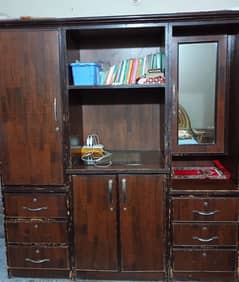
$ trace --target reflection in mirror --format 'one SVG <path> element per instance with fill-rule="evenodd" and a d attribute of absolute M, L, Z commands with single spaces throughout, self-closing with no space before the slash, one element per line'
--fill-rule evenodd
<path fill-rule="evenodd" d="M 215 143 L 215 114 L 216 92 L 217 59 L 217 42 L 205 42 L 201 43 L 187 43 L 179 44 L 178 57 L 178 100 L 178 145 L 203 144 L 211 144 Z"/>

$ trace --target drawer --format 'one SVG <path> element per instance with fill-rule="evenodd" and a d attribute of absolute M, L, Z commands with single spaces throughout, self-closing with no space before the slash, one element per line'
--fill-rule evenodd
<path fill-rule="evenodd" d="M 8 266 L 18 268 L 48 268 L 65 269 L 69 268 L 68 249 L 67 247 L 35 247 L 29 246 L 31 247 L 25 246 L 8 246 L 7 250 L 8 256 Z"/>
<path fill-rule="evenodd" d="M 67 216 L 66 197 L 64 194 L 58 194 L 36 193 L 32 194 L 26 193 L 21 193 L 15 194 L 17 193 L 11 194 L 5 193 L 4 198 L 5 206 L 5 210 L 6 216 L 11 217 L 43 217 L 62 218 Z"/>
<path fill-rule="evenodd" d="M 238 221 L 238 199 L 226 198 L 174 198 L 172 201 L 173 216 L 173 220 L 178 221 Z"/>
<path fill-rule="evenodd" d="M 178 271 L 236 271 L 236 251 L 232 250 L 173 250 L 173 270 Z"/>
<path fill-rule="evenodd" d="M 7 239 L 8 243 L 23 242 L 37 242 L 48 243 L 52 242 L 57 243 L 67 243 L 67 226 L 66 222 L 28 222 L 30 223 L 22 222 L 16 223 L 6 222 L 6 229 Z"/>
<path fill-rule="evenodd" d="M 172 179 L 172 189 L 175 190 L 187 190 L 196 191 L 210 191 L 231 190 L 231 191 L 236 189 L 236 185 L 230 182 L 230 180 L 226 179 L 217 180 L 213 179 L 202 179 L 204 180 L 196 179 Z"/>
<path fill-rule="evenodd" d="M 179 272 L 173 271 L 172 276 L 173 274 L 173 278 L 172 281 L 195 281 L 214 282 L 234 282 L 238 281 L 237 278 L 236 272 L 231 271 L 231 272 L 209 272 L 203 271 L 205 272 L 199 271 L 177 271 Z"/>
<path fill-rule="evenodd" d="M 233 246 L 237 244 L 237 224 L 221 224 L 223 223 L 215 224 L 189 224 L 173 223 L 173 244 L 176 246 L 182 245 L 186 246 L 205 245 L 214 245 Z"/>

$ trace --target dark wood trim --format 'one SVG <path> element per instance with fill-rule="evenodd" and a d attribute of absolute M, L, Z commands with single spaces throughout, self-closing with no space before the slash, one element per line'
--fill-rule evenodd
<path fill-rule="evenodd" d="M 149 280 L 165 281 L 166 276 L 164 272 L 117 272 L 110 272 L 100 271 L 90 272 L 84 271 L 86 272 L 81 271 L 77 271 L 76 274 L 78 279 L 89 279 L 96 280 L 94 279 L 101 280 L 144 280 L 151 281 Z"/>
<path fill-rule="evenodd" d="M 69 191 L 69 186 L 34 186 L 30 185 L 26 186 L 19 186 L 15 185 L 17 186 L 2 186 L 2 192 L 13 193 L 17 192 L 18 193 L 26 193 L 24 192 L 34 193 L 38 192 L 39 193 L 56 193 L 60 192 L 64 193 Z"/>
<path fill-rule="evenodd" d="M 38 278 L 52 278 L 56 279 L 57 278 L 61 279 L 66 278 L 64 279 L 70 278 L 70 273 L 71 275 L 70 269 L 68 270 L 52 270 L 46 269 L 48 270 L 30 269 L 32 270 L 26 269 L 19 269 L 9 268 L 8 271 L 8 277 L 10 278 L 19 277 Z"/>
<path fill-rule="evenodd" d="M 205 281 L 209 282 L 210 281 L 215 282 L 215 281 L 219 282 L 237 281 L 237 276 L 235 272 L 209 272 L 203 271 L 205 272 L 199 271 L 201 272 L 192 271 L 182 272 L 178 272 L 174 271 L 172 275 L 173 277 L 173 281 Z"/>
<path fill-rule="evenodd" d="M 145 24 L 150 23 L 161 24 L 169 22 L 173 22 L 198 21 L 198 22 L 202 21 L 211 23 L 219 21 L 239 21 L 239 11 L 233 11 L 223 10 L 221 11 L 193 12 L 181 13 L 150 14 L 140 15 L 127 15 L 96 17 L 55 18 L 38 18 L 20 19 L 14 20 L 16 19 L 4 20 L 0 21 L 0 27 L 7 28 L 17 26 L 17 27 L 24 26 L 57 26 L 82 25 L 98 25 L 107 23 L 108 24 L 117 24 L 134 23 Z"/>

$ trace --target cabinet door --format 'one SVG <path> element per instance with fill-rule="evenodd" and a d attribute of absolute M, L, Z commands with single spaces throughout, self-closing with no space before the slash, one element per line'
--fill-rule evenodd
<path fill-rule="evenodd" d="M 173 66 L 172 70 L 173 88 L 173 153 L 224 153 L 226 149 L 226 145 L 224 141 L 226 135 L 225 128 L 226 113 L 225 109 L 226 81 L 226 76 L 227 36 L 221 35 L 212 35 L 208 36 L 196 36 L 174 37 L 172 46 L 173 50 L 172 57 Z"/>
<path fill-rule="evenodd" d="M 121 256 L 121 267 L 122 271 L 162 271 L 164 268 L 164 214 L 164 190 L 163 181 L 164 177 L 159 175 L 123 175 L 119 177 L 120 200 L 120 222 Z"/>
<path fill-rule="evenodd" d="M 6 30 L 0 32 L 0 90 L 0 161 L 2 165 L 2 171 L 4 184 L 9 185 L 39 184 L 37 185 L 63 184 L 63 172 L 62 139 L 61 133 L 62 125 L 62 117 L 60 87 L 58 31 L 54 30 Z"/>
<path fill-rule="evenodd" d="M 110 271 L 117 270 L 117 236 L 116 213 L 116 180 L 115 176 L 107 175 L 92 175 L 88 176 L 73 176 L 73 204 L 75 240 L 76 268 L 82 270 L 108 270 Z"/>

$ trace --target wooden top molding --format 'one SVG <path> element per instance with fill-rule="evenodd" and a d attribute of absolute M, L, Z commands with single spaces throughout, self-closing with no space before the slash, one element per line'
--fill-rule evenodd
<path fill-rule="evenodd" d="M 205 21 L 213 23 L 219 21 L 225 21 L 225 20 L 229 23 L 239 23 L 239 11 L 223 10 L 219 11 L 178 13 L 138 15 L 113 16 L 87 17 L 58 18 L 34 18 L 2 20 L 0 22 L 0 28 L 9 28 L 24 26 L 28 27 L 31 26 L 40 26 L 42 27 L 47 26 L 58 27 L 76 25 L 84 25 L 105 24 L 118 24 L 123 25 L 120 27 L 129 27 L 125 25 L 137 22 L 138 23 L 147 24 L 175 22 L 188 21 Z"/>

